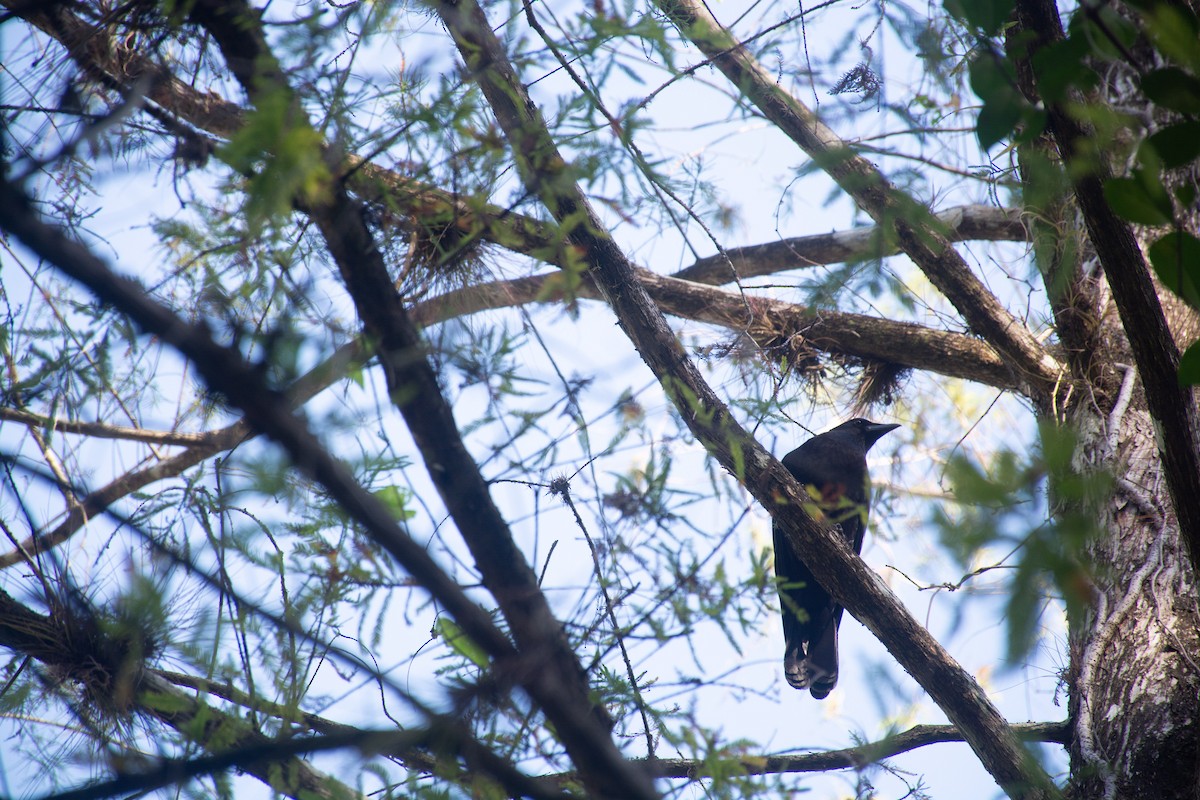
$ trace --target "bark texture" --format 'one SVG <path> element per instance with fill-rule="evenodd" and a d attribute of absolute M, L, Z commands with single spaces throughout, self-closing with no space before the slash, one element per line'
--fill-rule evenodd
<path fill-rule="evenodd" d="M 1081 450 L 1081 457 L 1095 466 L 1110 464 L 1119 478 L 1103 519 L 1106 535 L 1093 544 L 1090 555 L 1096 568 L 1093 590 L 1095 602 L 1086 617 L 1073 625 L 1069 676 L 1069 711 L 1073 725 L 1071 797 L 1082 798 L 1197 798 L 1200 794 L 1200 731 L 1197 702 L 1200 683 L 1198 626 L 1200 622 L 1194 578 L 1175 516 L 1165 498 L 1164 479 L 1152 422 L 1139 389 L 1131 392 L 1130 405 L 1122 409 L 1120 400 L 1107 421 L 1092 415 L 1079 421 L 1095 433 Z"/>

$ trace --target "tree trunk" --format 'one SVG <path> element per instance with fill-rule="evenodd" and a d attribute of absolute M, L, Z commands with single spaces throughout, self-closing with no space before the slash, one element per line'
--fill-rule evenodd
<path fill-rule="evenodd" d="M 1096 192 L 1085 198 L 1085 182 L 1075 177 L 1073 197 L 1046 177 L 1045 165 L 1072 161 L 1079 123 L 1050 104 L 1051 131 L 1018 151 L 1025 189 L 1038 185 L 1050 191 L 1033 211 L 1035 249 L 1054 312 L 1058 335 L 1068 357 L 1074 387 L 1057 395 L 1053 417 L 1069 421 L 1080 433 L 1075 466 L 1082 473 L 1105 470 L 1113 476 L 1112 494 L 1092 510 L 1102 531 L 1086 548 L 1090 574 L 1079 588 L 1087 611 L 1070 620 L 1070 662 L 1066 678 L 1071 727 L 1069 796 L 1079 798 L 1200 798 L 1200 727 L 1197 720 L 1200 689 L 1200 649 L 1197 577 L 1167 483 L 1180 475 L 1168 475 L 1163 457 L 1162 403 L 1154 416 L 1139 369 L 1146 369 L 1144 341 L 1140 351 L 1129 337 L 1142 335 L 1127 307 L 1118 315 L 1117 283 L 1127 283 L 1131 270 L 1113 269 L 1113 253 L 1104 251 L 1104 226 L 1095 225 Z M 1018 3 L 1018 22 L 1005 42 L 1016 66 L 1018 86 L 1032 104 L 1042 105 L 1026 47 L 1032 37 L 1044 43 L 1062 35 L 1054 7 L 1038 0 Z M 1158 124 L 1129 64 L 1107 64 L 1102 95 L 1108 105 L 1119 108 L 1144 107 L 1145 136 Z M 1155 282 L 1161 314 L 1180 350 L 1196 338 L 1196 314 Z M 1117 160 L 1092 176 L 1097 185 L 1108 168 L 1122 175 L 1127 166 Z M 1197 183 L 1195 171 L 1176 171 L 1169 181 Z M 1143 252 L 1156 232 L 1134 228 Z M 1200 214 L 1184 212 L 1182 225 L 1195 232 Z M 1180 449 L 1195 449 L 1196 442 L 1166 442 Z M 1142 46 L 1138 59 L 1154 58 L 1152 48 Z M 1176 390 L 1184 405 L 1195 398 Z"/>
<path fill-rule="evenodd" d="M 1197 698 L 1200 686 L 1197 591 L 1176 519 L 1164 499 L 1163 476 L 1152 423 L 1140 391 L 1134 391 L 1127 409 L 1119 401 L 1110 421 L 1115 424 L 1116 448 L 1110 463 L 1117 480 L 1102 521 L 1107 534 L 1092 545 L 1090 555 L 1095 566 L 1093 603 L 1085 619 L 1073 621 L 1071 637 L 1071 662 L 1067 679 L 1074 736 L 1071 745 L 1071 796 L 1081 798 L 1195 798 L 1200 796 L 1200 726 L 1197 719 Z M 1080 448 L 1084 458 L 1102 464 L 1109 449 L 1104 419 L 1092 411 L 1089 421 L 1094 435 Z"/>

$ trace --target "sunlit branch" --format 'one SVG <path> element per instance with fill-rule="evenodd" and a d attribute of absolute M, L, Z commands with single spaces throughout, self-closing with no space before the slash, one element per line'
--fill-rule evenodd
<path fill-rule="evenodd" d="M 764 297 L 744 296 L 730 291 L 638 270 L 639 280 L 664 313 L 744 333 L 769 354 L 792 355 L 806 350 L 867 360 L 885 361 L 903 368 L 927 370 L 1004 389 L 1023 389 L 1021 378 L 995 350 L 978 338 L 880 317 L 806 307 Z M 553 291 L 557 275 L 551 274 L 476 285 L 452 291 L 414 305 L 414 318 L 426 325 L 482 311 L 562 299 L 561 291 Z M 599 290 L 587 279 L 575 291 L 579 298 L 602 300 Z"/>
<path fill-rule="evenodd" d="M 146 331 L 155 334 L 191 360 L 212 389 L 246 413 L 247 423 L 281 444 L 298 468 L 322 484 L 334 499 L 375 536 L 420 583 L 449 610 L 475 641 L 501 662 L 516 656 L 508 639 L 493 624 L 490 617 L 433 560 L 423 545 L 416 543 L 399 529 L 391 513 L 376 497 L 365 490 L 341 463 L 334 459 L 292 411 L 286 399 L 266 386 L 263 376 L 246 363 L 240 351 L 215 343 L 207 329 L 185 321 L 154 300 L 137 282 L 115 275 L 85 247 L 40 220 L 31 210 L 28 198 L 0 179 L 0 226 L 68 275 L 89 287 L 103 301 L 119 309 Z"/>
<path fill-rule="evenodd" d="M 324 484 L 347 511 L 359 517 L 373 537 L 445 604 L 469 636 L 493 655 L 501 680 L 524 688 L 545 713 L 584 780 L 596 793 L 633 797 L 652 797 L 653 789 L 645 775 L 629 766 L 610 738 L 608 713 L 590 697 L 587 677 L 530 569 L 476 464 L 466 448 L 436 374 L 425 355 L 426 345 L 397 293 L 377 243 L 367 226 L 364 206 L 351 198 L 341 180 L 332 180 L 319 199 L 294 197 L 293 205 L 312 220 L 321 235 L 368 334 L 374 339 L 391 398 L 403 417 L 424 460 L 427 472 L 474 558 L 484 581 L 503 613 L 518 649 L 432 560 L 426 551 L 396 526 L 384 506 L 349 476 L 343 466 L 318 447 L 307 430 L 274 431 L 298 466 Z M 258 13 L 246 3 L 200 0 L 189 7 L 189 20 L 211 35 L 233 75 L 255 104 L 268 97 L 287 103 L 290 125 L 312 129 L 266 40 Z M 531 675 L 521 655 L 540 658 L 544 668 Z M 251 417 L 262 398 L 248 397 L 237 387 Z M 255 426 L 273 428 L 257 417 Z"/>
<path fill-rule="evenodd" d="M 475 236 L 509 250 L 561 267 L 561 245 L 545 222 L 497 205 L 471 202 L 421 180 L 349 155 L 343 168 L 352 189 L 369 202 L 385 202 L 412 219 L 398 221 L 401 226 L 431 219 L 454 227 L 461 234 Z M 121 49 L 117 44 L 97 45 L 107 34 L 74 17 L 66 8 L 55 8 L 53 17 L 45 9 L 22 7 L 18 14 L 62 41 L 72 55 L 113 80 L 154 69 L 165 73 L 148 96 L 161 107 L 214 136 L 229 137 L 243 125 L 244 109 L 213 94 L 202 94 L 167 73 L 143 54 Z M 865 227 L 847 231 L 790 238 L 726 251 L 739 277 L 750 277 L 820 265 L 891 256 L 901 252 L 896 242 L 887 240 L 879 227 Z M 1025 241 L 1029 237 L 1017 211 L 975 205 L 948 208 L 936 214 L 948 241 L 989 240 Z M 703 283 L 724 283 L 733 280 L 723 256 L 704 257 L 673 276 Z M 79 41 L 91 43 L 89 49 L 82 49 Z"/>
<path fill-rule="evenodd" d="M 152 673 L 145 673 L 131 698 L 140 710 L 184 731 L 193 730 L 193 736 L 206 730 L 206 725 L 224 722 L 222 729 L 226 745 L 232 749 L 225 757 L 244 755 L 243 747 L 251 750 L 278 743 L 244 722 L 205 705 Z M 0 646 L 36 659 L 46 665 L 61 670 L 69 677 L 90 654 L 78 652 L 80 643 L 64 640 L 66 620 L 60 615 L 56 617 L 39 614 L 20 603 L 0 589 Z M 331 779 L 317 772 L 301 760 L 290 757 L 295 754 L 276 753 L 275 762 L 264 761 L 260 759 L 237 762 L 239 766 L 278 791 L 298 799 L 304 796 L 330 797 Z M 152 785 L 163 786 L 190 776 L 170 771 L 159 776 L 166 780 Z M 191 775 L 201 775 L 228 768 L 214 764 Z M 102 792 L 94 794 L 66 795 L 78 797 L 108 797 L 115 792 Z M 93 663 L 88 674 L 98 675 L 99 671 Z M 136 780 L 135 775 L 117 781 Z M 345 796 L 353 796 L 346 786 Z"/>
<path fill-rule="evenodd" d="M 632 785 L 646 786 L 644 777 L 630 770 L 599 726 L 589 732 L 589 717 L 606 715 L 587 698 L 584 674 L 543 600 L 534 580 L 513 575 L 524 564 L 488 495 L 485 484 L 464 448 L 432 371 L 422 357 L 411 357 L 423 348 L 419 335 L 390 304 L 396 295 L 374 244 L 363 227 L 362 214 L 342 197 L 335 208 L 311 209 L 347 279 L 351 294 L 374 305 L 380 315 L 367 308 L 364 317 L 381 343 L 382 362 L 398 397 L 406 394 L 398 387 L 418 387 L 412 400 L 427 407 L 429 414 L 409 424 L 428 458 L 433 479 L 474 552 L 489 587 L 508 616 L 517 639 L 542 656 L 553 654 L 564 667 L 531 675 L 519 670 L 514 675 L 544 707 L 580 768 L 619 793 L 632 791 Z M 13 3 L 13 9 L 56 38 L 63 38 L 72 57 L 120 82 L 143 70 L 159 70 L 158 66 L 62 9 Z M 213 95 L 201 97 L 177 80 L 163 74 L 147 93 L 153 101 L 176 112 L 191 123 L 227 137 L 237 129 L 243 116 L 241 109 Z M 253 70 L 253 53 L 266 54 L 252 34 L 230 15 L 243 11 L 248 19 L 255 17 L 246 5 L 196 6 L 196 15 L 209 14 L 210 31 L 239 41 L 230 51 L 231 64 L 252 95 L 267 86 Z M 458 216 L 466 207 L 460 199 L 443 191 L 418 196 L 407 208 L 440 215 L 448 211 L 450 224 L 473 224 L 471 216 Z M 490 622 L 470 621 L 479 608 L 451 610 L 470 635 L 495 650 L 503 666 L 509 642 L 497 640 Z M 352 160 L 340 165 L 368 196 L 378 192 L 380 172 Z M 394 555 L 398 553 L 393 524 L 367 526 Z M 549 259 L 562 244 L 544 235 L 543 226 L 532 221 L 532 233 L 548 244 Z M 497 237 L 507 242 L 524 235 L 521 225 L 504 224 Z M 362 490 L 341 483 L 340 476 L 324 476 L 349 493 Z M 398 334 L 407 344 L 396 350 L 395 325 L 406 326 Z M 408 183 L 402 176 L 388 175 L 391 186 Z M 363 290 L 362 280 L 378 280 L 379 285 Z M 443 463 L 454 453 L 460 455 L 457 466 Z M 296 463 L 312 469 L 308 453 Z M 382 509 L 358 509 L 369 517 Z M 495 221 L 503 223 L 508 215 L 502 212 Z M 397 557 L 411 569 L 406 555 Z M 440 588 L 427 586 L 438 597 Z M 466 486 L 473 479 L 479 490 Z M 458 615 L 467 613 L 467 625 Z"/>
<path fill-rule="evenodd" d="M 126 440 L 163 445 L 192 446 L 202 444 L 212 438 L 213 432 L 201 433 L 161 431 L 95 422 L 83 422 L 45 416 L 22 410 L 5 407 L 0 407 L 0 420 L 18 422 L 30 428 L 48 429 L 63 433 L 76 434 L 97 438 Z"/>
<path fill-rule="evenodd" d="M 881 226 L 866 226 L 843 231 L 787 238 L 761 244 L 727 249 L 726 253 L 738 278 L 748 278 L 816 266 L 883 258 L 899 254 L 902 250 L 895 240 L 890 241 Z M 948 240 L 954 242 L 974 240 L 995 241 L 1028 241 L 1028 231 L 1017 210 L 980 205 L 964 205 L 950 208 L 936 214 L 936 219 L 943 225 Z M 713 284 L 730 282 L 734 276 L 729 274 L 729 266 L 721 255 L 699 259 L 693 265 L 672 274 L 675 278 Z"/>

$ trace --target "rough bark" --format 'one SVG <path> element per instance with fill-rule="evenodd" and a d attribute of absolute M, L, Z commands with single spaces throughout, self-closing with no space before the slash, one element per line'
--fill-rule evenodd
<path fill-rule="evenodd" d="M 1200 619 L 1195 570 L 1196 547 L 1183 532 L 1177 509 L 1192 517 L 1200 494 L 1191 485 L 1197 480 L 1194 396 L 1173 380 L 1177 349 L 1167 325 L 1173 299 L 1150 278 L 1135 237 L 1147 235 L 1113 216 L 1099 189 L 1103 174 L 1076 175 L 1073 194 L 1031 212 L 1046 228 L 1037 252 L 1079 398 L 1063 416 L 1083 434 L 1075 463 L 1081 471 L 1104 470 L 1115 476 L 1115 492 L 1098 511 L 1103 533 L 1090 544 L 1086 557 L 1092 566 L 1089 605 L 1083 617 L 1071 620 L 1069 669 L 1066 677 L 1072 726 L 1070 795 L 1076 798 L 1193 800 L 1200 795 L 1200 660 Z M 1037 0 L 1018 2 L 1019 25 L 1010 30 L 1007 44 L 1023 94 L 1038 103 L 1035 74 L 1028 61 L 1030 41 L 1046 42 L 1062 36 L 1055 9 Z M 1050 107 L 1052 134 L 1034 143 L 1043 158 L 1069 161 L 1083 129 L 1064 109 Z M 1110 81 L 1106 101 L 1123 108 L 1139 105 L 1133 80 Z M 1079 242 L 1072 255 L 1063 242 Z M 1175 335 L 1192 327 L 1175 324 Z"/>
<path fill-rule="evenodd" d="M 1104 513 L 1107 536 L 1093 545 L 1095 605 L 1087 619 L 1072 620 L 1072 665 L 1068 676 L 1072 725 L 1072 789 L 1077 797 L 1196 797 L 1200 774 L 1197 711 L 1200 612 L 1174 510 L 1159 499 L 1171 473 L 1163 469 L 1152 416 L 1137 377 L 1126 367 L 1136 360 L 1114 309 L 1103 310 L 1108 288 L 1090 272 L 1071 264 L 1064 294 L 1050 297 L 1076 392 L 1068 406 L 1071 420 L 1084 432 L 1080 468 L 1112 468 L 1121 480 Z M 799 307 L 696 286 L 676 279 L 717 282 L 732 279 L 727 255 L 738 278 L 796 268 L 805 262 L 874 256 L 882 238 L 875 231 L 807 237 L 738 250 L 703 260 L 671 279 L 636 271 L 628 284 L 610 284 L 634 315 L 628 296 L 644 290 L 662 310 L 746 332 L 764 347 L 783 341 L 864 357 L 891 358 L 910 367 L 945 372 L 949 363 L 972 365 L 967 377 L 1045 400 L 1045 384 L 1053 372 L 1047 352 L 1017 336 L 1006 344 L 1029 369 L 1017 376 L 991 346 L 978 339 L 844 314 L 815 315 Z M 217 136 L 230 136 L 242 123 L 241 108 L 214 95 L 204 95 L 152 67 L 144 58 L 53 4 L 4 2 L 63 41 L 96 80 L 119 90 L 153 74 L 147 93 L 161 119 L 189 121 Z M 362 197 L 401 197 L 417 217 L 448 217 L 465 231 L 521 252 L 536 252 L 554 264 L 550 225 L 500 209 L 470 207 L 446 193 L 360 161 L 346 160 L 347 182 Z M 815 547 L 836 591 L 863 591 L 860 609 L 867 619 L 890 619 L 889 596 L 862 585 L 861 564 Z M 964 214 L 962 220 L 942 220 L 935 230 L 949 241 L 970 236 L 969 222 L 979 219 L 979 237 L 1018 237 L 1014 220 Z M 781 479 L 769 464 L 751 458 L 745 475 L 770 489 Z M 729 439 L 717 448 L 731 464 L 751 454 L 715 423 L 708 431 Z M 985 320 L 976 329 L 996 324 L 964 288 L 951 289 L 965 299 L 965 317 Z M 936 661 L 939 653 L 931 646 L 919 654 L 896 652 L 902 664 Z M 909 666 L 922 681 L 937 682 L 949 673 Z M 930 258 L 922 237 L 902 239 L 919 257 Z M 212 452 L 249 433 L 250 425 L 239 424 Z M 823 535 L 796 518 L 797 539 Z M 532 300 L 545 282 L 533 277 L 520 286 L 537 288 L 523 298 Z M 1046 272 L 1047 286 L 1059 286 L 1057 272 Z M 1076 224 L 1069 210 L 1055 224 Z M 193 449 L 188 456 L 198 462 L 208 451 Z M 109 502 L 99 495 L 93 514 Z M 878 185 L 867 181 L 862 191 L 876 192 Z M 1146 300 L 1143 281 L 1133 288 Z M 1136 329 L 1137 312 L 1127 312 Z M 969 698 L 973 689 L 957 683 Z M 1003 740 L 1002 729 L 987 729 Z"/>
<path fill-rule="evenodd" d="M 1152 419 L 1129 370 L 1128 398 L 1121 396 L 1107 420 L 1088 410 L 1071 420 L 1086 432 L 1080 451 L 1080 468 L 1111 468 L 1118 477 L 1113 497 L 1103 510 L 1103 535 L 1091 546 L 1094 603 L 1084 619 L 1072 621 L 1070 669 L 1068 675 L 1069 712 L 1073 724 L 1071 796 L 1078 798 L 1192 800 L 1200 795 L 1200 662 L 1200 616 L 1194 577 L 1171 505 L 1163 500 L 1165 482 Z"/>

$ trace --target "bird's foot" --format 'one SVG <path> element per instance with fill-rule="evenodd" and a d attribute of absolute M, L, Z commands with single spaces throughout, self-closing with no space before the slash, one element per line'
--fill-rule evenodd
<path fill-rule="evenodd" d="M 794 653 L 789 653 L 785 655 L 785 677 L 787 681 L 793 688 L 801 690 L 808 688 L 809 683 L 808 672 L 806 666 L 806 660 L 798 654 Z"/>
<path fill-rule="evenodd" d="M 814 664 L 808 658 L 785 657 L 785 677 L 788 683 L 794 688 L 800 690 L 808 689 L 815 699 L 823 699 L 829 695 L 837 683 L 838 677 L 837 672 L 828 670 Z"/>

